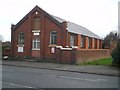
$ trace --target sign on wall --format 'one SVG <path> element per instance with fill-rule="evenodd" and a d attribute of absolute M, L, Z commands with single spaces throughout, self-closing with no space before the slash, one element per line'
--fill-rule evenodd
<path fill-rule="evenodd" d="M 34 32 L 33 35 L 39 35 L 39 32 Z"/>
<path fill-rule="evenodd" d="M 55 52 L 55 47 L 52 47 L 51 49 L 51 53 L 54 54 Z"/>
<path fill-rule="evenodd" d="M 18 47 L 18 52 L 23 52 L 23 47 Z"/>

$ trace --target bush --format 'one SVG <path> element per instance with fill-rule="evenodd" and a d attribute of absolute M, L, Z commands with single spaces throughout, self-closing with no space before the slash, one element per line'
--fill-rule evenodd
<path fill-rule="evenodd" d="M 112 56 L 113 61 L 113 65 L 119 65 L 120 67 L 120 39 L 119 39 L 116 47 L 112 52 L 111 54 Z"/>

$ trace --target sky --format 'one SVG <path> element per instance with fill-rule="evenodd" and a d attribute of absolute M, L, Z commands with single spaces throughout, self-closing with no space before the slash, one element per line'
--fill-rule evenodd
<path fill-rule="evenodd" d="M 66 21 L 70 21 L 77 24 L 87 28 L 88 29 L 102 38 L 106 36 L 111 31 L 117 31 L 118 29 L 118 3 L 120 0 L 0 0 L 0 36 L 4 37 L 3 38 L 3 41 L 10 41 L 11 39 L 11 24 L 15 24 L 21 20 L 25 15 L 37 5 L 48 13 L 66 20 Z"/>

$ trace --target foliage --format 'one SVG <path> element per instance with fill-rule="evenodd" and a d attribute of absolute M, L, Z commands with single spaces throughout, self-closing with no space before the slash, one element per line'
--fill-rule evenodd
<path fill-rule="evenodd" d="M 117 34 L 112 32 L 111 32 L 104 38 L 102 47 L 105 48 L 109 48 L 110 46 L 110 41 L 112 40 L 113 41 L 117 41 L 118 39 Z"/>
<path fill-rule="evenodd" d="M 118 65 L 120 65 L 120 40 L 119 38 L 116 48 L 112 51 L 112 55 L 111 53 L 113 60 L 113 64 Z"/>
<path fill-rule="evenodd" d="M 4 51 L 6 49 L 11 48 L 11 43 L 8 41 L 4 42 L 2 42 L 2 50 Z"/>

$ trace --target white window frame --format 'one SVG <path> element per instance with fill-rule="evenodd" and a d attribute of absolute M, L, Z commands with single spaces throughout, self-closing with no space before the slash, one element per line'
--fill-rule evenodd
<path fill-rule="evenodd" d="M 57 45 L 57 32 L 55 31 L 50 32 L 50 45 Z M 52 34 L 52 33 L 56 33 L 56 34 Z M 54 38 L 52 39 L 52 38 Z M 55 38 L 56 37 L 56 38 Z M 52 41 L 53 40 L 53 41 Z"/>
<path fill-rule="evenodd" d="M 32 46 L 32 50 L 40 50 L 40 40 L 38 39 L 33 39 Z M 38 43 L 39 43 L 39 44 L 38 45 Z"/>

